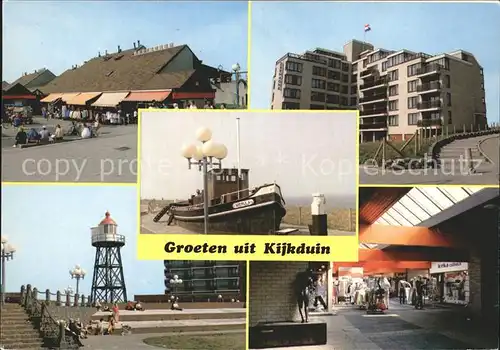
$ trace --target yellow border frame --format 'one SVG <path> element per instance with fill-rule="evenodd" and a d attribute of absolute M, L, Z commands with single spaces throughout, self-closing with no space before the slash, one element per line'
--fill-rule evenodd
<path fill-rule="evenodd" d="M 163 234 L 141 234 L 141 215 L 140 211 L 142 171 L 141 157 L 142 121 L 143 113 L 177 113 L 181 114 L 190 113 L 242 114 L 253 113 L 282 114 L 322 114 L 337 115 L 355 114 L 356 134 L 359 135 L 359 111 L 355 110 L 254 110 L 247 109 L 237 110 L 218 110 L 197 109 L 193 110 L 181 109 L 139 109 L 138 116 L 138 129 L 137 148 L 138 152 L 137 171 L 138 190 L 137 195 L 137 231 L 139 235 L 137 243 L 137 258 L 141 260 L 159 260 L 166 256 L 163 246 L 169 241 L 178 240 L 180 244 L 184 244 L 189 235 L 189 244 L 202 244 L 206 242 L 210 244 L 218 244 L 217 242 L 226 241 L 230 250 L 230 243 L 243 244 L 251 240 L 256 243 L 259 250 L 267 242 L 289 242 L 296 245 L 309 240 L 311 244 L 320 243 L 331 246 L 334 251 L 329 255 L 315 255 L 287 256 L 256 254 L 250 254 L 232 255 L 228 252 L 227 254 L 213 254 L 211 259 L 237 260 L 284 261 L 288 260 L 315 261 L 335 260 L 348 261 L 357 261 L 358 255 L 357 248 L 359 244 L 358 219 L 357 210 L 359 202 L 359 192 L 358 188 L 359 180 L 359 136 L 355 141 L 355 172 L 356 180 L 355 199 L 356 221 L 355 236 L 325 236 L 320 238 L 308 236 L 229 236 L 213 235 L 207 236 L 201 235 Z M 203 255 L 198 253 L 168 253 L 169 259 L 202 260 Z M 353 247 L 357 249 L 335 249 L 337 247 Z M 229 237 L 234 242 L 227 242 Z"/>

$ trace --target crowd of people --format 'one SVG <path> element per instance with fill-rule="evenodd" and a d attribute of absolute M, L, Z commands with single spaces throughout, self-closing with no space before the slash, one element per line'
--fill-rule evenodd
<path fill-rule="evenodd" d="M 32 128 L 26 131 L 24 126 L 20 126 L 15 137 L 15 141 L 14 148 L 23 146 L 30 143 L 35 144 L 49 144 L 64 140 L 64 136 L 75 136 L 84 139 L 92 138 L 98 136 L 98 133 L 101 126 L 97 121 L 93 123 L 86 123 L 73 121 L 68 131 L 64 132 L 60 124 L 56 125 L 54 132 L 50 132 L 45 125 L 39 130 Z"/>

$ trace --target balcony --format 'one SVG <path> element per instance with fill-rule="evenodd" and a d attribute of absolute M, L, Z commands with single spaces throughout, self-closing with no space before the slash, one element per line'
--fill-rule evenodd
<path fill-rule="evenodd" d="M 417 104 L 417 109 L 419 110 L 436 109 L 440 109 L 442 106 L 442 104 L 440 100 L 433 100 L 431 101 L 424 101 L 420 103 Z"/>
<path fill-rule="evenodd" d="M 430 92 L 435 91 L 441 89 L 441 83 L 438 81 L 433 81 L 431 82 L 422 84 L 417 86 L 417 92 L 422 93 Z"/>
<path fill-rule="evenodd" d="M 371 109 L 365 109 L 361 111 L 360 112 L 360 116 L 372 116 L 381 115 L 385 115 L 387 114 L 387 110 L 386 106 L 383 108 Z"/>
<path fill-rule="evenodd" d="M 387 129 L 387 122 L 385 121 L 378 121 L 374 122 L 370 122 L 366 123 L 364 122 L 359 125 L 360 130 L 380 129 Z"/>
<path fill-rule="evenodd" d="M 429 119 L 422 119 L 417 121 L 417 126 L 420 127 L 433 127 L 442 126 L 443 123 L 442 122 L 441 118 L 433 118 Z"/>
<path fill-rule="evenodd" d="M 369 68 L 365 70 L 364 70 L 360 73 L 360 77 L 365 78 L 363 77 L 367 77 L 377 72 L 377 70 L 373 68 Z"/>
<path fill-rule="evenodd" d="M 365 95 L 359 99 L 359 104 L 366 103 L 381 100 L 381 101 L 385 101 L 387 97 L 387 91 L 385 91 L 382 93 L 373 94 L 369 95 Z"/>
<path fill-rule="evenodd" d="M 379 87 L 383 87 L 385 88 L 387 83 L 387 79 L 383 78 L 383 79 L 372 80 L 364 83 L 365 84 L 360 85 L 360 90 L 362 90 Z"/>
<path fill-rule="evenodd" d="M 441 65 L 435 64 L 429 64 L 417 69 L 416 75 L 419 76 L 427 75 L 438 74 L 440 73 L 443 67 Z"/>

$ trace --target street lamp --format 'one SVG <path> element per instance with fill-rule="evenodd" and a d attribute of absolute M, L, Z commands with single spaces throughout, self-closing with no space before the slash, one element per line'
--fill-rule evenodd
<path fill-rule="evenodd" d="M 175 301 L 175 297 L 177 296 L 177 286 L 182 284 L 183 282 L 183 280 L 179 278 L 179 276 L 178 275 L 174 275 L 172 279 L 169 280 L 171 286 L 172 284 L 174 291 L 174 299 L 171 299 Z"/>
<path fill-rule="evenodd" d="M 6 291 L 5 287 L 6 279 L 6 261 L 13 259 L 16 248 L 12 245 L 8 243 L 8 239 L 6 235 L 2 235 L 1 240 L 1 261 L 2 265 L 1 278 L 1 304 L 4 305 L 5 303 L 5 295 Z"/>
<path fill-rule="evenodd" d="M 240 67 L 239 63 L 236 63 L 232 65 L 232 69 L 234 76 L 235 74 L 236 88 L 236 104 L 239 109 L 240 105 L 240 98 L 239 87 L 241 82 L 245 83 L 243 79 L 241 79 L 241 74 L 245 74 L 248 72 L 244 71 L 241 71 L 241 67 Z"/>
<path fill-rule="evenodd" d="M 67 295 L 72 296 L 73 294 L 73 288 L 70 286 L 68 286 L 68 287 L 64 289 L 64 293 Z"/>
<path fill-rule="evenodd" d="M 204 214 L 204 233 L 208 234 L 208 206 L 209 202 L 208 195 L 208 170 L 221 169 L 222 167 L 222 161 L 227 155 L 227 149 L 225 145 L 213 142 L 212 139 L 212 133 L 210 129 L 202 127 L 197 130 L 196 134 L 197 140 L 202 144 L 197 146 L 193 144 L 188 144 L 183 146 L 181 152 L 183 157 L 187 159 L 188 163 L 188 169 L 191 169 L 192 165 L 197 165 L 199 171 L 201 171 L 203 175 L 203 192 Z"/>
<path fill-rule="evenodd" d="M 80 267 L 81 266 L 77 264 L 73 269 L 69 270 L 69 273 L 72 279 L 76 279 L 76 294 L 79 294 L 79 285 L 80 279 L 84 279 L 85 275 L 86 275 L 86 271 Z"/>

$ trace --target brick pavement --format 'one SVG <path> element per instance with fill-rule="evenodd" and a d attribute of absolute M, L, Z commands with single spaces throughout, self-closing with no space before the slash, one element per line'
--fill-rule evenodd
<path fill-rule="evenodd" d="M 23 149 L 3 147 L 2 152 L 2 181 L 37 182 L 110 182 L 135 183 L 137 170 L 136 158 L 137 154 L 137 125 L 127 126 L 106 126 L 101 129 L 101 135 L 97 138 L 47 145 L 31 147 Z"/>
<path fill-rule="evenodd" d="M 328 316 L 314 317 L 314 319 L 326 322 L 328 329 L 328 344 L 321 346 L 312 346 L 277 348 L 273 350 L 329 350 L 338 349 L 342 350 L 401 349 L 459 349 L 482 348 L 498 348 L 497 339 L 488 338 L 480 328 L 476 328 L 463 317 L 463 310 L 457 307 L 443 308 L 435 308 L 427 307 L 423 310 L 415 310 L 411 305 L 400 305 L 391 300 L 390 309 L 383 315 L 368 316 L 365 311 L 361 311 L 354 307 L 338 307 L 336 316 Z"/>

